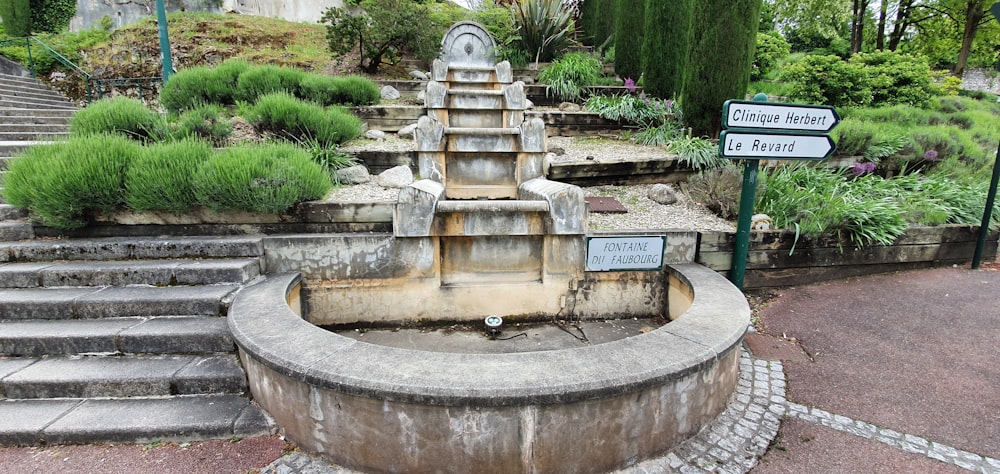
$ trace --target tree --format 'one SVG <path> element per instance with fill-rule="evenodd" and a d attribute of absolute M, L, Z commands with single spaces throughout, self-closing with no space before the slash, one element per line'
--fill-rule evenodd
<path fill-rule="evenodd" d="M 687 64 L 689 47 L 691 42 L 694 0 L 646 0 L 644 31 L 642 51 L 642 65 L 644 81 L 644 90 L 647 94 L 666 99 L 671 99 L 681 94 L 684 82 L 684 71 Z"/>
<path fill-rule="evenodd" d="M 615 41 L 615 72 L 622 78 L 631 78 L 637 81 L 642 73 L 642 53 L 645 7 L 645 0 L 617 0 L 617 5 Z"/>
<path fill-rule="evenodd" d="M 852 5 L 849 0 L 773 0 L 773 9 L 778 29 L 783 32 L 795 52 L 808 52 L 815 49 L 826 48 L 839 41 L 844 41 L 849 50 L 848 41 L 851 29 Z"/>
<path fill-rule="evenodd" d="M 617 4 L 617 0 L 599 0 L 598 5 L 598 16 L 596 20 L 595 45 L 599 48 L 604 48 L 614 43 L 608 43 L 613 37 L 615 33 Z"/>
<path fill-rule="evenodd" d="M 744 99 L 748 87 L 755 46 L 762 0 L 699 0 L 696 4 L 693 17 L 693 40 L 690 51 L 691 57 L 699 60 L 690 62 L 681 101 L 684 119 L 695 135 L 717 137 L 721 129 L 722 105 L 728 99 Z"/>
<path fill-rule="evenodd" d="M 584 0 L 579 9 L 579 29 L 585 37 L 582 42 L 593 45 L 597 30 L 597 19 L 599 16 L 599 6 L 600 0 Z"/>
<path fill-rule="evenodd" d="M 869 4 L 869 0 L 853 0 L 850 41 L 850 50 L 852 54 L 860 52 L 862 47 L 865 18 Z"/>
<path fill-rule="evenodd" d="M 335 54 L 346 54 L 357 49 L 360 53 L 359 68 L 371 75 L 377 72 L 384 57 L 390 54 L 398 54 L 408 47 L 418 58 L 429 62 L 437 52 L 439 38 L 431 38 L 428 33 L 436 30 L 429 16 L 425 5 L 409 0 L 352 0 L 347 3 L 360 7 L 360 12 L 354 14 L 346 8 L 332 7 L 325 12 L 321 22 L 327 24 L 327 38 L 331 52 Z"/>
<path fill-rule="evenodd" d="M 0 0 L 0 17 L 3 21 L 4 32 L 11 37 L 21 37 L 28 36 L 31 32 L 31 14 L 29 0 Z"/>

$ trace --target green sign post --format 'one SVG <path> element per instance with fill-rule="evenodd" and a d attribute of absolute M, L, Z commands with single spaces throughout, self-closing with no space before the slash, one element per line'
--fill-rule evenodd
<path fill-rule="evenodd" d="M 165 8 L 164 4 L 165 0 L 157 0 L 157 18 L 159 34 L 159 38 L 162 61 L 162 71 L 163 83 L 166 84 L 173 70 L 172 61 Z"/>
<path fill-rule="evenodd" d="M 995 162 L 986 204 L 980 228 L 976 247 L 974 253 L 972 265 L 972 269 L 979 269 L 987 238 L 992 217 L 998 183 L 1000 180 L 1000 144 L 996 155 Z M 1000 2 L 991 5 L 991 11 L 996 19 L 1000 22 Z M 1000 64 L 998 64 L 998 70 L 1000 70 Z"/>
<path fill-rule="evenodd" d="M 720 136 L 719 153 L 721 157 L 743 160 L 745 164 L 730 279 L 742 291 L 748 254 L 750 228 L 759 168 L 759 160 L 822 160 L 832 155 L 836 148 L 835 144 L 827 134 L 839 123 L 840 117 L 832 107 L 776 103 L 768 103 L 766 95 L 757 93 L 753 101 L 730 100 L 724 104 L 722 122 L 724 130 Z"/>

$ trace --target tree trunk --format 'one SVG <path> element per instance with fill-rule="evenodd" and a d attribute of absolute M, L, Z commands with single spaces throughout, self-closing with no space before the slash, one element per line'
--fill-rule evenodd
<path fill-rule="evenodd" d="M 882 0 L 881 2 L 878 23 L 878 29 L 876 43 L 876 49 L 880 51 L 884 50 L 885 44 L 886 16 L 887 18 L 888 0 Z"/>
<path fill-rule="evenodd" d="M 962 77 L 967 64 L 968 59 L 977 29 L 985 14 L 985 0 L 969 0 L 967 4 L 965 20 L 963 31 L 962 43 L 957 60 L 952 73 L 955 77 Z"/>
<path fill-rule="evenodd" d="M 888 49 L 891 51 L 895 51 L 898 47 L 906 28 L 910 25 L 909 18 L 914 0 L 900 0 L 897 11 L 896 20 L 890 37 Z"/>
<path fill-rule="evenodd" d="M 864 17 L 868 6 L 869 0 L 853 0 L 852 12 L 853 16 L 851 28 L 851 32 L 850 45 L 852 54 L 860 52 L 862 47 L 863 39 Z"/>

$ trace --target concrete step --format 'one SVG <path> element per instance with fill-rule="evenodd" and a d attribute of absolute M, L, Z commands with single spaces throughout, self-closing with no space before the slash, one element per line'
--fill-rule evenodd
<path fill-rule="evenodd" d="M 22 133 L 31 136 L 42 136 L 55 133 L 64 134 L 69 130 L 68 125 L 64 124 L 48 124 L 26 123 L 14 124 L 16 123 L 4 123 L 0 119 L 0 133 Z"/>
<path fill-rule="evenodd" d="M 9 288 L 108 286 L 150 285 L 155 286 L 190 285 L 208 285 L 222 283 L 245 283 L 261 275 L 259 258 L 239 258 L 237 259 L 177 260 L 100 261 L 4 263 L 0 265 L 0 287 Z"/>
<path fill-rule="evenodd" d="M 46 143 L 47 142 L 16 140 L 12 140 L 6 141 L 0 140 L 0 156 L 5 157 L 11 157 L 15 156 L 28 147 L 38 144 Z"/>
<path fill-rule="evenodd" d="M 0 98 L 0 108 L 13 108 L 22 109 L 26 108 L 37 109 L 53 109 L 74 110 L 77 108 L 75 104 L 60 100 L 38 99 L 21 99 L 14 97 L 10 98 Z"/>
<path fill-rule="evenodd" d="M 8 446 L 109 443 L 146 443 L 154 441 L 189 441 L 262 435 L 270 433 L 272 429 L 263 413 L 247 399 L 236 395 L 202 395 L 163 398 L 113 399 L 82 400 L 74 399 L 13 400 L 0 402 L 0 419 L 5 420 L 0 426 L 0 444 Z"/>
<path fill-rule="evenodd" d="M 0 383 L 4 396 L 9 399 L 124 397 L 186 395 L 221 393 L 242 394 L 247 388 L 245 375 L 235 354 L 217 355 L 119 356 L 50 357 L 44 358 L 8 358 L 1 362 L 7 373 Z"/>
<path fill-rule="evenodd" d="M 88 320 L 44 320 L 0 321 L 0 355 L 8 357 L 36 357 L 58 355 L 91 354 L 188 354 L 233 352 L 235 348 L 225 318 L 216 316 L 165 316 L 161 317 L 131 317 Z"/>
<path fill-rule="evenodd" d="M 12 100 L 17 100 L 32 101 L 37 99 L 44 100 L 61 101 L 73 105 L 66 97 L 61 94 L 50 89 L 30 86 L 21 84 L 0 84 L 0 98 Z"/>
<path fill-rule="evenodd" d="M 59 140 L 68 138 L 69 134 L 68 131 L 35 133 L 31 132 L 14 132 L 0 131 L 0 142 L 11 141 L 48 141 Z"/>
<path fill-rule="evenodd" d="M 27 240 L 34 238 L 34 230 L 32 224 L 25 220 L 11 220 L 7 221 L 0 221 L 0 243 Z"/>
<path fill-rule="evenodd" d="M 20 86 L 23 87 L 33 87 L 41 89 L 48 89 L 48 87 L 33 77 L 5 74 L 0 74 L 0 83 Z"/>
<path fill-rule="evenodd" d="M 219 315 L 227 312 L 230 299 L 239 285 L 203 285 L 195 286 L 150 287 L 143 286 L 129 287 L 37 288 L 0 289 L 0 320 L 55 319 L 92 319 L 137 316 L 206 315 Z"/>
<path fill-rule="evenodd" d="M 8 243 L 0 242 L 0 262 L 27 262 L 73 260 L 129 260 L 146 259 L 221 258 L 256 257 L 264 254 L 262 238 L 252 236 L 231 236 L 209 237 L 196 236 L 171 238 L 157 237 L 118 237 L 83 239 L 66 239 Z"/>
<path fill-rule="evenodd" d="M 28 218 L 28 211 L 25 209 L 9 205 L 10 204 L 0 204 L 0 221 L 21 220 Z M 2 188 L 0 188 L 0 195 L 2 195 Z"/>
<path fill-rule="evenodd" d="M 67 115 L 63 116 L 24 115 L 16 115 L 4 116 L 0 115 L 0 123 L 8 125 L 28 125 L 32 124 L 41 125 L 56 125 L 64 127 L 68 127 L 71 117 Z"/>
<path fill-rule="evenodd" d="M 45 109 L 23 108 L 0 108 L 0 117 L 37 117 L 70 119 L 75 113 L 77 109 Z M 0 118 L 0 121 L 7 121 L 4 119 Z"/>

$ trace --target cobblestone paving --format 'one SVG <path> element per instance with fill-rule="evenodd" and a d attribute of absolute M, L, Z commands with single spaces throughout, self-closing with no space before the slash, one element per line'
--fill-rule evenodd
<path fill-rule="evenodd" d="M 713 424 L 666 455 L 619 471 L 618 474 L 636 474 L 673 472 L 688 473 L 714 472 L 725 473 L 743 473 L 753 467 L 777 434 L 781 418 L 786 408 L 784 371 L 780 362 L 752 358 L 748 352 L 743 351 L 740 363 L 740 376 L 736 390 L 726 409 Z M 341 467 L 328 464 L 319 458 L 302 453 L 294 453 L 277 460 L 262 470 L 261 474 L 351 474 L 355 472 Z"/>
<path fill-rule="evenodd" d="M 982 456 L 928 440 L 921 437 L 903 433 L 839 415 L 817 408 L 809 407 L 792 402 L 787 405 L 786 416 L 817 424 L 867 439 L 877 441 L 892 447 L 911 453 L 918 454 L 971 471 L 991 474 L 1000 472 L 1000 460 Z"/>

